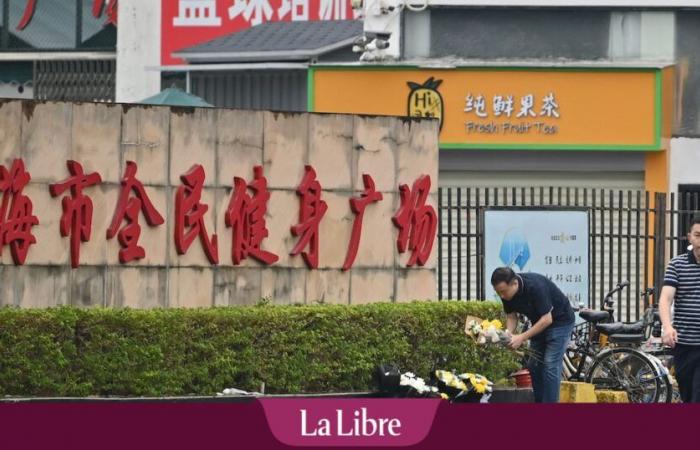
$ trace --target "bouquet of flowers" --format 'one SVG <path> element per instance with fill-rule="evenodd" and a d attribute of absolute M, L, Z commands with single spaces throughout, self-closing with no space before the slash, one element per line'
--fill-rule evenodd
<path fill-rule="evenodd" d="M 498 343 L 505 345 L 510 342 L 511 335 L 504 329 L 503 325 L 499 320 L 495 319 L 491 321 L 472 316 L 468 316 L 465 322 L 465 333 L 470 337 L 475 340 L 477 344 Z"/>
<path fill-rule="evenodd" d="M 375 371 L 375 383 L 379 391 L 394 397 L 435 397 L 440 396 L 437 388 L 428 384 L 421 378 L 410 372 L 401 373 L 397 364 L 380 364 Z"/>
<path fill-rule="evenodd" d="M 435 377 L 437 381 L 438 388 L 443 398 L 447 398 L 454 402 L 474 402 L 487 403 L 493 391 L 493 383 L 483 376 L 475 373 L 467 373 L 457 374 L 453 371 L 441 370 L 435 370 Z"/>
<path fill-rule="evenodd" d="M 431 397 L 440 395 L 437 387 L 428 385 L 425 382 L 422 378 L 418 377 L 413 372 L 406 372 L 402 375 L 401 373 L 399 385 L 401 386 L 405 396 L 410 397 Z"/>
<path fill-rule="evenodd" d="M 468 316 L 465 322 L 465 333 L 475 341 L 478 345 L 493 344 L 502 345 L 506 346 L 510 343 L 512 336 L 508 331 L 503 329 L 502 323 L 498 319 L 491 321 L 487 320 L 483 320 L 477 317 L 472 316 Z M 526 356 L 539 362 L 542 362 L 543 358 L 541 353 L 523 344 L 515 353 Z"/>
<path fill-rule="evenodd" d="M 377 379 L 379 391 L 394 397 L 428 398 L 437 397 L 454 402 L 487 402 L 491 395 L 493 383 L 481 375 L 470 373 L 457 374 L 453 371 L 441 370 L 435 370 L 431 375 L 429 383 L 422 378 L 418 377 L 412 372 L 399 373 L 397 366 L 392 364 L 382 364 L 377 369 Z"/>

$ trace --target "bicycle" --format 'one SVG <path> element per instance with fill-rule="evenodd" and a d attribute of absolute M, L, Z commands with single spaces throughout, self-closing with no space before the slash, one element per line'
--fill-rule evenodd
<path fill-rule="evenodd" d="M 662 382 L 662 392 L 659 402 L 668 402 L 677 400 L 680 396 L 672 377 L 673 365 L 673 359 L 670 349 L 664 346 L 660 340 L 661 332 L 661 325 L 658 308 L 651 300 L 656 291 L 655 288 L 647 288 L 641 293 L 642 303 L 645 307 L 643 316 L 641 320 L 631 323 L 616 322 L 614 313 L 615 309 L 615 302 L 611 295 L 606 296 L 604 303 L 604 309 L 608 314 L 609 319 L 602 323 L 597 323 L 594 328 L 598 335 L 597 340 L 601 348 L 607 346 L 609 342 L 614 345 L 630 347 L 643 352 L 657 367 L 657 371 L 663 375 Z M 623 282 L 617 285 L 623 288 L 628 286 L 629 282 Z"/>
<path fill-rule="evenodd" d="M 572 334 L 572 343 L 565 353 L 563 374 L 566 380 L 591 382 L 598 389 L 625 391 L 631 403 L 645 403 L 670 402 L 673 390 L 668 371 L 658 359 L 637 349 L 653 329 L 654 311 L 648 307 L 643 319 L 634 323 L 627 324 L 615 321 L 613 296 L 629 285 L 629 282 L 621 282 L 605 296 L 602 311 L 586 309 L 579 311 L 579 315 L 585 322 L 576 326 Z M 648 296 L 651 292 L 646 289 L 643 295 Z"/>

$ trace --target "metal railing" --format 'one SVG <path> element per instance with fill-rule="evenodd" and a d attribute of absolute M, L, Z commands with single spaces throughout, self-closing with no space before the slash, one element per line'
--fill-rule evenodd
<path fill-rule="evenodd" d="M 484 274 L 484 245 L 483 210 L 490 207 L 560 207 L 586 208 L 589 212 L 589 306 L 599 308 L 605 293 L 621 280 L 630 280 L 630 288 L 617 295 L 617 317 L 628 322 L 641 318 L 644 308 L 639 299 L 644 289 L 655 285 L 660 286 L 668 259 L 685 250 L 686 242 L 687 224 L 693 212 L 700 208 L 700 195 L 696 193 L 680 195 L 659 193 L 653 194 L 647 191 L 556 187 L 523 187 L 497 188 L 445 187 L 438 190 L 438 207 L 441 225 L 438 234 L 438 298 L 443 299 L 483 299 L 490 274 Z"/>

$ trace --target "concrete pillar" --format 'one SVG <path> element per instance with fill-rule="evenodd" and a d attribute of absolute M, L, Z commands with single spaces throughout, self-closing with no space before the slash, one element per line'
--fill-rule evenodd
<path fill-rule="evenodd" d="M 161 1 L 125 0 L 119 0 L 118 5 L 117 61 L 116 78 L 116 101 L 125 103 L 136 102 L 160 92 L 160 72 L 155 70 L 146 70 L 146 67 L 159 66 L 161 57 Z"/>

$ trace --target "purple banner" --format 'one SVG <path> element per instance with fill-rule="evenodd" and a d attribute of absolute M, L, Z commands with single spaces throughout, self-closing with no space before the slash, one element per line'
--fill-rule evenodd
<path fill-rule="evenodd" d="M 695 444 L 700 405 L 614 405 L 457 404 L 425 402 L 410 400 L 384 400 L 388 409 L 363 400 L 325 399 L 321 400 L 298 400 L 248 401 L 241 403 L 186 403 L 182 402 L 136 403 L 97 402 L 53 403 L 0 403 L 0 445 L 5 449 L 135 450 L 140 449 L 197 450 L 220 449 L 298 449 L 285 444 L 285 433 L 291 436 L 300 423 L 299 405 L 307 409 L 308 431 L 315 420 L 326 418 L 337 420 L 337 410 L 343 411 L 342 421 L 355 417 L 354 410 L 365 407 L 367 418 L 395 418 L 401 420 L 402 435 L 395 438 L 417 439 L 429 429 L 427 436 L 410 449 L 451 448 L 498 449 L 503 448 L 562 448 L 571 449 L 612 448 L 692 448 Z M 398 441 L 385 436 L 380 442 L 376 436 L 353 436 L 339 444 L 346 447 L 350 445 L 396 448 Z M 296 440 L 309 448 L 337 446 L 326 437 L 310 436 Z M 343 424 L 344 433 L 355 428 L 352 420 Z M 276 422 L 285 418 L 291 422 L 280 428 Z M 270 419 L 271 429 L 266 418 L 266 409 Z M 368 422 L 365 429 L 368 433 L 371 428 Z"/>

